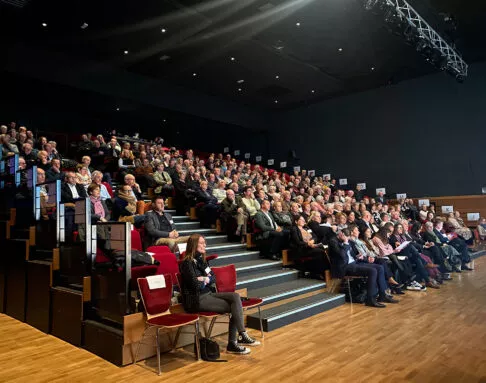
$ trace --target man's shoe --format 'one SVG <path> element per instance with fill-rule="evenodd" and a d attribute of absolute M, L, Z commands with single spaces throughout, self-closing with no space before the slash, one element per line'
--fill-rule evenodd
<path fill-rule="evenodd" d="M 467 266 L 468 265 L 463 265 L 462 268 L 462 270 L 469 271 L 473 271 L 474 269 Z"/>
<path fill-rule="evenodd" d="M 393 297 L 385 294 L 385 295 L 378 298 L 378 302 L 385 303 L 399 303 L 399 300 L 394 299 Z"/>
<path fill-rule="evenodd" d="M 377 300 L 373 300 L 371 301 L 367 301 L 365 304 L 366 306 L 380 308 L 385 308 L 386 306 L 385 304 L 375 301 Z"/>
<path fill-rule="evenodd" d="M 239 346 L 256 346 L 260 345 L 260 342 L 250 337 L 246 331 L 241 333 L 240 333 L 238 337 L 238 341 L 237 342 Z"/>
<path fill-rule="evenodd" d="M 251 350 L 245 347 L 241 346 L 234 342 L 229 342 L 227 346 L 226 352 L 229 353 L 234 354 L 245 355 L 250 353 L 252 351 Z"/>
<path fill-rule="evenodd" d="M 418 286 L 412 283 L 406 286 L 407 291 L 408 290 L 415 291 L 421 291 L 421 287 L 420 285 Z"/>

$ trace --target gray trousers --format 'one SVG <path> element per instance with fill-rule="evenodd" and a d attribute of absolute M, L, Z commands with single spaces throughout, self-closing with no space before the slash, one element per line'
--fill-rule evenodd
<path fill-rule="evenodd" d="M 237 342 L 237 333 L 243 332 L 245 331 L 242 306 L 240 295 L 237 293 L 208 293 L 200 296 L 199 305 L 199 311 L 210 311 L 223 314 L 224 313 L 230 313 L 230 315 L 228 342 Z"/>

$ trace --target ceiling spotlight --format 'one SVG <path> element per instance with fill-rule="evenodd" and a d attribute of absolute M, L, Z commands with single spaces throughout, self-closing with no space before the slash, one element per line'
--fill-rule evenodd
<path fill-rule="evenodd" d="M 198 74 L 194 72 L 193 75 L 193 77 L 196 77 L 197 75 Z"/>
<path fill-rule="evenodd" d="M 375 69 L 375 67 L 371 67 L 371 71 L 374 71 Z"/>
<path fill-rule="evenodd" d="M 274 103 L 277 104 L 278 104 L 278 100 L 274 100 Z"/>
<path fill-rule="evenodd" d="M 296 25 L 298 27 L 300 27 L 301 23 L 300 25 L 300 22 L 297 22 Z"/>
<path fill-rule="evenodd" d="M 84 22 L 81 26 L 80 28 L 83 30 L 87 28 L 88 27 L 88 23 Z"/>
<path fill-rule="evenodd" d="M 275 78 L 278 79 L 279 79 L 279 75 L 276 75 Z"/>
<path fill-rule="evenodd" d="M 314 95 L 315 91 L 316 90 L 311 90 L 311 94 L 312 92 Z"/>
<path fill-rule="evenodd" d="M 241 92 L 242 90 L 242 88 L 238 88 L 238 91 Z"/>
<path fill-rule="evenodd" d="M 40 25 L 42 25 L 42 27 L 47 27 L 47 23 L 44 22 Z"/>
<path fill-rule="evenodd" d="M 118 107 L 115 109 L 118 111 L 121 109 Z"/>
<path fill-rule="evenodd" d="M 242 79 L 241 80 L 237 80 L 237 83 L 240 84 L 244 83 L 246 81 Z"/>
<path fill-rule="evenodd" d="M 166 33 L 167 30 L 164 28 L 162 28 L 161 31 L 161 33 Z"/>
<path fill-rule="evenodd" d="M 166 122 L 166 119 L 163 119 L 163 122 Z"/>
<path fill-rule="evenodd" d="M 338 51 L 341 52 L 344 50 L 341 48 L 339 48 Z"/>
<path fill-rule="evenodd" d="M 125 50 L 124 53 L 126 55 L 129 53 L 128 50 Z"/>
<path fill-rule="evenodd" d="M 235 57 L 231 57 L 230 59 L 231 61 L 235 61 Z"/>

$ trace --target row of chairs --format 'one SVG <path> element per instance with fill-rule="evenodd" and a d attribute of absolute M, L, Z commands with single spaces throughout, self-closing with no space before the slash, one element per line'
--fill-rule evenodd
<path fill-rule="evenodd" d="M 143 266 L 132 268 L 132 279 L 131 288 L 137 288 L 133 281 L 137 281 L 138 289 L 140 293 L 146 314 L 146 327 L 136 351 L 134 362 L 136 362 L 140 346 L 149 329 L 155 328 L 157 347 L 158 373 L 161 374 L 160 363 L 160 332 L 167 332 L 172 350 L 176 348 L 177 342 L 184 326 L 194 325 L 197 358 L 199 359 L 199 319 L 203 319 L 203 327 L 206 338 L 210 338 L 215 324 L 222 323 L 217 320 L 230 315 L 213 312 L 200 312 L 193 314 L 171 314 L 170 307 L 174 287 L 180 291 L 182 286 L 181 279 L 178 268 L 178 264 L 182 259 L 177 260 L 175 254 L 171 253 L 167 246 L 152 246 L 146 250 L 154 254 L 154 258 L 159 261 L 161 265 Z M 216 288 L 218 292 L 236 292 L 236 269 L 234 264 L 225 266 L 215 267 L 211 269 L 216 277 Z M 258 308 L 259 313 L 261 337 L 264 337 L 260 306 L 264 301 L 260 298 L 246 298 L 241 302 L 244 310 Z M 166 288 L 150 290 L 148 286 L 147 277 L 153 275 L 164 275 L 166 283 Z M 174 339 L 170 338 L 170 331 L 177 329 Z M 208 259 L 215 259 L 218 255 L 210 255 Z"/>

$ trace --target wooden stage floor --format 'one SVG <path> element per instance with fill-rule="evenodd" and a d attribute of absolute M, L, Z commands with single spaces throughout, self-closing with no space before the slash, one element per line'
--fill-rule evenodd
<path fill-rule="evenodd" d="M 426 382 L 486 382 L 486 256 L 475 261 L 475 271 L 454 275 L 454 281 L 449 282 L 439 290 L 430 290 L 426 292 L 408 292 L 398 305 L 390 305 L 385 309 L 373 309 L 358 305 L 346 305 L 267 334 L 263 345 L 257 348 L 248 356 L 232 356 L 222 353 L 222 358 L 228 359 L 228 363 L 216 363 L 196 362 L 189 351 L 181 350 L 162 356 L 163 375 L 159 377 L 153 372 L 156 366 L 155 357 L 148 361 L 122 368 L 117 367 L 86 351 L 73 346 L 4 315 L 0 315 L 0 382 L 162 382 L 254 382 L 258 381 L 281 382 Z"/>

